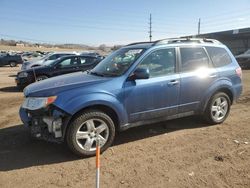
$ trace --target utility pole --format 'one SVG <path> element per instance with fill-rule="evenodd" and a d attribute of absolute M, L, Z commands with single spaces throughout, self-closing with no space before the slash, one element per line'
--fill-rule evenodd
<path fill-rule="evenodd" d="M 151 43 L 152 40 L 152 15 L 150 14 L 149 27 L 149 37 Z"/>
<path fill-rule="evenodd" d="M 198 28 L 198 35 L 200 35 L 200 29 L 201 23 L 201 19 L 199 17 Z"/>

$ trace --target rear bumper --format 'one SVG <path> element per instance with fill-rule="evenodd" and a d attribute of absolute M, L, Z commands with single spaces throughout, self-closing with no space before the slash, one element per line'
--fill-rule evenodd
<path fill-rule="evenodd" d="M 240 95 L 242 94 L 243 88 L 242 84 L 239 84 L 235 85 L 233 89 L 234 95 L 233 94 L 234 98 L 233 100 L 236 101 L 238 98 L 239 100 Z"/>

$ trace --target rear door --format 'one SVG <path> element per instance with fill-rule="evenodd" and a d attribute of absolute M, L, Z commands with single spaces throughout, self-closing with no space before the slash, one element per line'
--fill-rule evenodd
<path fill-rule="evenodd" d="M 90 70 L 95 67 L 96 64 L 98 63 L 97 58 L 93 57 L 80 56 L 79 59 L 80 64 L 79 65 L 79 69 L 82 71 Z"/>
<path fill-rule="evenodd" d="M 179 113 L 187 113 L 185 112 L 193 113 L 198 108 L 202 98 L 210 86 L 218 76 L 216 69 L 212 66 L 207 54 L 203 47 L 179 47 L 180 63 L 180 78 L 181 82 L 180 87 L 180 100 Z"/>

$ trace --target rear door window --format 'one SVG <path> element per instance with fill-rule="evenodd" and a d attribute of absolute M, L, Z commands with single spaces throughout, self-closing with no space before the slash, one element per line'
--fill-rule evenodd
<path fill-rule="evenodd" d="M 212 61 L 214 66 L 217 67 L 221 67 L 229 64 L 233 61 L 232 60 L 228 53 L 225 49 L 218 47 L 206 47 L 208 53 Z"/>
<path fill-rule="evenodd" d="M 197 48 L 192 47 L 188 48 L 180 48 L 181 58 L 181 71 L 184 72 L 194 71 L 200 68 L 207 67 L 208 67 L 209 61 L 209 60 L 204 49 L 202 48 Z"/>
<path fill-rule="evenodd" d="M 80 64 L 83 65 L 90 65 L 95 63 L 95 58 L 89 57 L 80 57 Z"/>
<path fill-rule="evenodd" d="M 70 67 L 79 65 L 78 58 L 76 57 L 70 57 L 72 58 L 68 58 L 61 61 L 58 65 L 62 68 Z"/>

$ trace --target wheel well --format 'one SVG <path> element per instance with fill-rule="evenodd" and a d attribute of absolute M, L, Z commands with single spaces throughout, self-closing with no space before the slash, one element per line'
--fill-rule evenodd
<path fill-rule="evenodd" d="M 43 76 L 45 76 L 49 78 L 49 76 L 45 74 L 40 74 L 36 75 L 36 77 Z"/>
<path fill-rule="evenodd" d="M 107 106 L 103 105 L 91 105 L 93 106 L 89 106 L 82 109 L 75 113 L 70 120 L 68 124 L 69 125 L 72 120 L 79 114 L 82 113 L 87 110 L 99 110 L 106 113 L 106 114 L 110 116 L 110 117 L 113 121 L 117 131 L 118 129 L 119 131 L 119 119 L 117 113 L 111 108 Z"/>
<path fill-rule="evenodd" d="M 7 62 L 9 63 L 13 62 L 17 63 L 17 61 L 15 60 L 11 60 Z"/>
<path fill-rule="evenodd" d="M 205 102 L 203 107 L 202 108 L 202 112 L 204 112 L 205 111 L 208 104 L 212 96 L 213 96 L 217 93 L 222 92 L 228 95 L 228 96 L 230 100 L 231 105 L 233 102 L 233 94 L 231 90 L 227 88 L 221 88 L 217 90 L 210 96 L 211 97 L 207 100 L 203 102 Z"/>
<path fill-rule="evenodd" d="M 232 91 L 227 88 L 222 88 L 218 90 L 214 93 L 223 92 L 228 95 L 228 96 L 232 105 L 233 102 L 233 93 L 231 92 Z"/>

